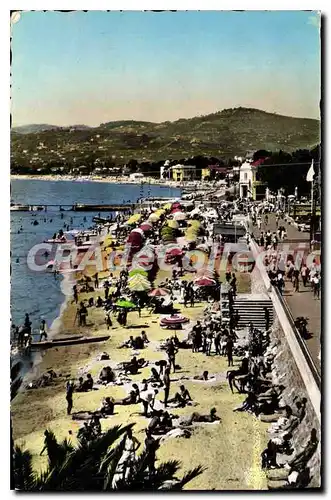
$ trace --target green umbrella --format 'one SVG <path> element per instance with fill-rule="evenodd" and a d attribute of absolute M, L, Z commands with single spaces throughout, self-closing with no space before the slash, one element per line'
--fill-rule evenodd
<path fill-rule="evenodd" d="M 132 308 L 136 308 L 137 306 L 133 302 L 126 300 L 118 300 L 115 305 L 118 307 L 127 308 L 127 309 Z"/>
<path fill-rule="evenodd" d="M 148 277 L 148 273 L 145 270 L 141 269 L 134 269 L 129 272 L 129 277 L 135 276 L 136 275 L 140 275 Z"/>
<path fill-rule="evenodd" d="M 151 285 L 148 283 L 141 282 L 137 282 L 128 285 L 131 291 L 140 292 L 146 291 L 151 289 Z"/>

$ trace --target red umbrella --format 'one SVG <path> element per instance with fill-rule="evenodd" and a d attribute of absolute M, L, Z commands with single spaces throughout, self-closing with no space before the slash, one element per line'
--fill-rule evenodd
<path fill-rule="evenodd" d="M 182 207 L 181 206 L 180 202 L 175 202 L 173 203 L 171 208 L 173 209 L 178 208 Z"/>
<path fill-rule="evenodd" d="M 153 290 L 148 294 L 148 295 L 152 297 L 161 296 L 165 296 L 169 294 L 170 293 L 166 290 L 162 288 L 157 288 Z"/>
<path fill-rule="evenodd" d="M 181 315 L 179 315 L 175 314 L 161 319 L 160 324 L 162 326 L 169 326 L 177 324 L 181 324 L 189 322 L 189 319 Z"/>
<path fill-rule="evenodd" d="M 176 248 L 172 248 L 166 251 L 166 254 L 174 256 L 182 255 L 183 253 L 182 249 L 177 247 L 178 248 L 174 247 Z"/>
<path fill-rule="evenodd" d="M 207 277 L 202 277 L 195 280 L 194 283 L 199 286 L 214 286 L 216 285 L 216 281 Z"/>
<path fill-rule="evenodd" d="M 147 231 L 153 230 L 151 229 L 153 228 L 152 224 L 148 223 L 149 222 L 144 222 L 144 223 L 140 225 L 140 229 L 141 229 L 146 232 Z"/>

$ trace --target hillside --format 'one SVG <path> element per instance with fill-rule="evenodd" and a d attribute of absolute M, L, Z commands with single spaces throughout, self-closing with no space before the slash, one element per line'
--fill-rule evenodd
<path fill-rule="evenodd" d="M 188 157 L 200 154 L 225 158 L 244 154 L 248 151 L 262 149 L 292 151 L 301 148 L 310 148 L 320 142 L 320 125 L 318 120 L 288 117 L 248 108 L 234 108 L 208 115 L 168 122 L 157 123 L 129 120 L 109 122 L 93 128 L 82 126 L 39 131 L 26 134 L 12 134 L 12 160 L 21 163 L 32 155 L 43 162 L 52 161 L 80 162 L 97 158 L 105 160 L 113 157 L 123 162 L 131 159 L 157 161 L 163 159 Z"/>

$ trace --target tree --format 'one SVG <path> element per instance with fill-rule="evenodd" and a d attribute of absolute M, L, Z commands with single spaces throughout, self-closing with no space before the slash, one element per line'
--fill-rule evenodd
<path fill-rule="evenodd" d="M 200 466 L 188 471 L 180 480 L 175 476 L 180 467 L 180 462 L 174 460 L 162 463 L 156 468 L 153 474 L 149 474 L 149 452 L 145 449 L 136 461 L 128 467 L 128 473 L 124 479 L 118 472 L 118 467 L 124 451 L 127 434 L 134 424 L 130 424 L 123 427 L 116 425 L 99 437 L 85 443 L 81 442 L 74 448 L 67 440 L 57 445 L 61 451 L 55 464 L 52 468 L 49 463 L 47 470 L 39 474 L 32 470 L 32 454 L 27 450 L 23 450 L 16 445 L 13 452 L 13 473 L 15 488 L 24 491 L 132 491 L 181 490 L 189 482 L 202 473 L 204 469 Z"/>

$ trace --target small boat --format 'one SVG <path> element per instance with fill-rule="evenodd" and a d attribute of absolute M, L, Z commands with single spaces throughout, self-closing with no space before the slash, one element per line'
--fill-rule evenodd
<path fill-rule="evenodd" d="M 29 205 L 15 204 L 11 204 L 10 206 L 10 210 L 13 211 L 30 211 L 30 207 Z"/>
<path fill-rule="evenodd" d="M 56 343 L 64 341 L 78 340 L 84 337 L 82 336 L 84 335 L 76 335 L 74 336 L 65 337 L 54 339 L 53 338 L 52 342 Z"/>
<path fill-rule="evenodd" d="M 50 348 L 54 347 L 65 346 L 76 345 L 90 343 L 106 341 L 110 338 L 110 335 L 106 335 L 102 336 L 86 337 L 77 338 L 77 337 L 69 339 L 57 339 L 56 341 L 52 341 L 32 342 L 31 344 L 31 348 L 36 349 Z"/>
<path fill-rule="evenodd" d="M 52 239 L 44 240 L 43 243 L 58 244 L 64 244 L 73 243 L 73 240 L 69 241 L 65 238 L 55 238 L 57 239 Z"/>

